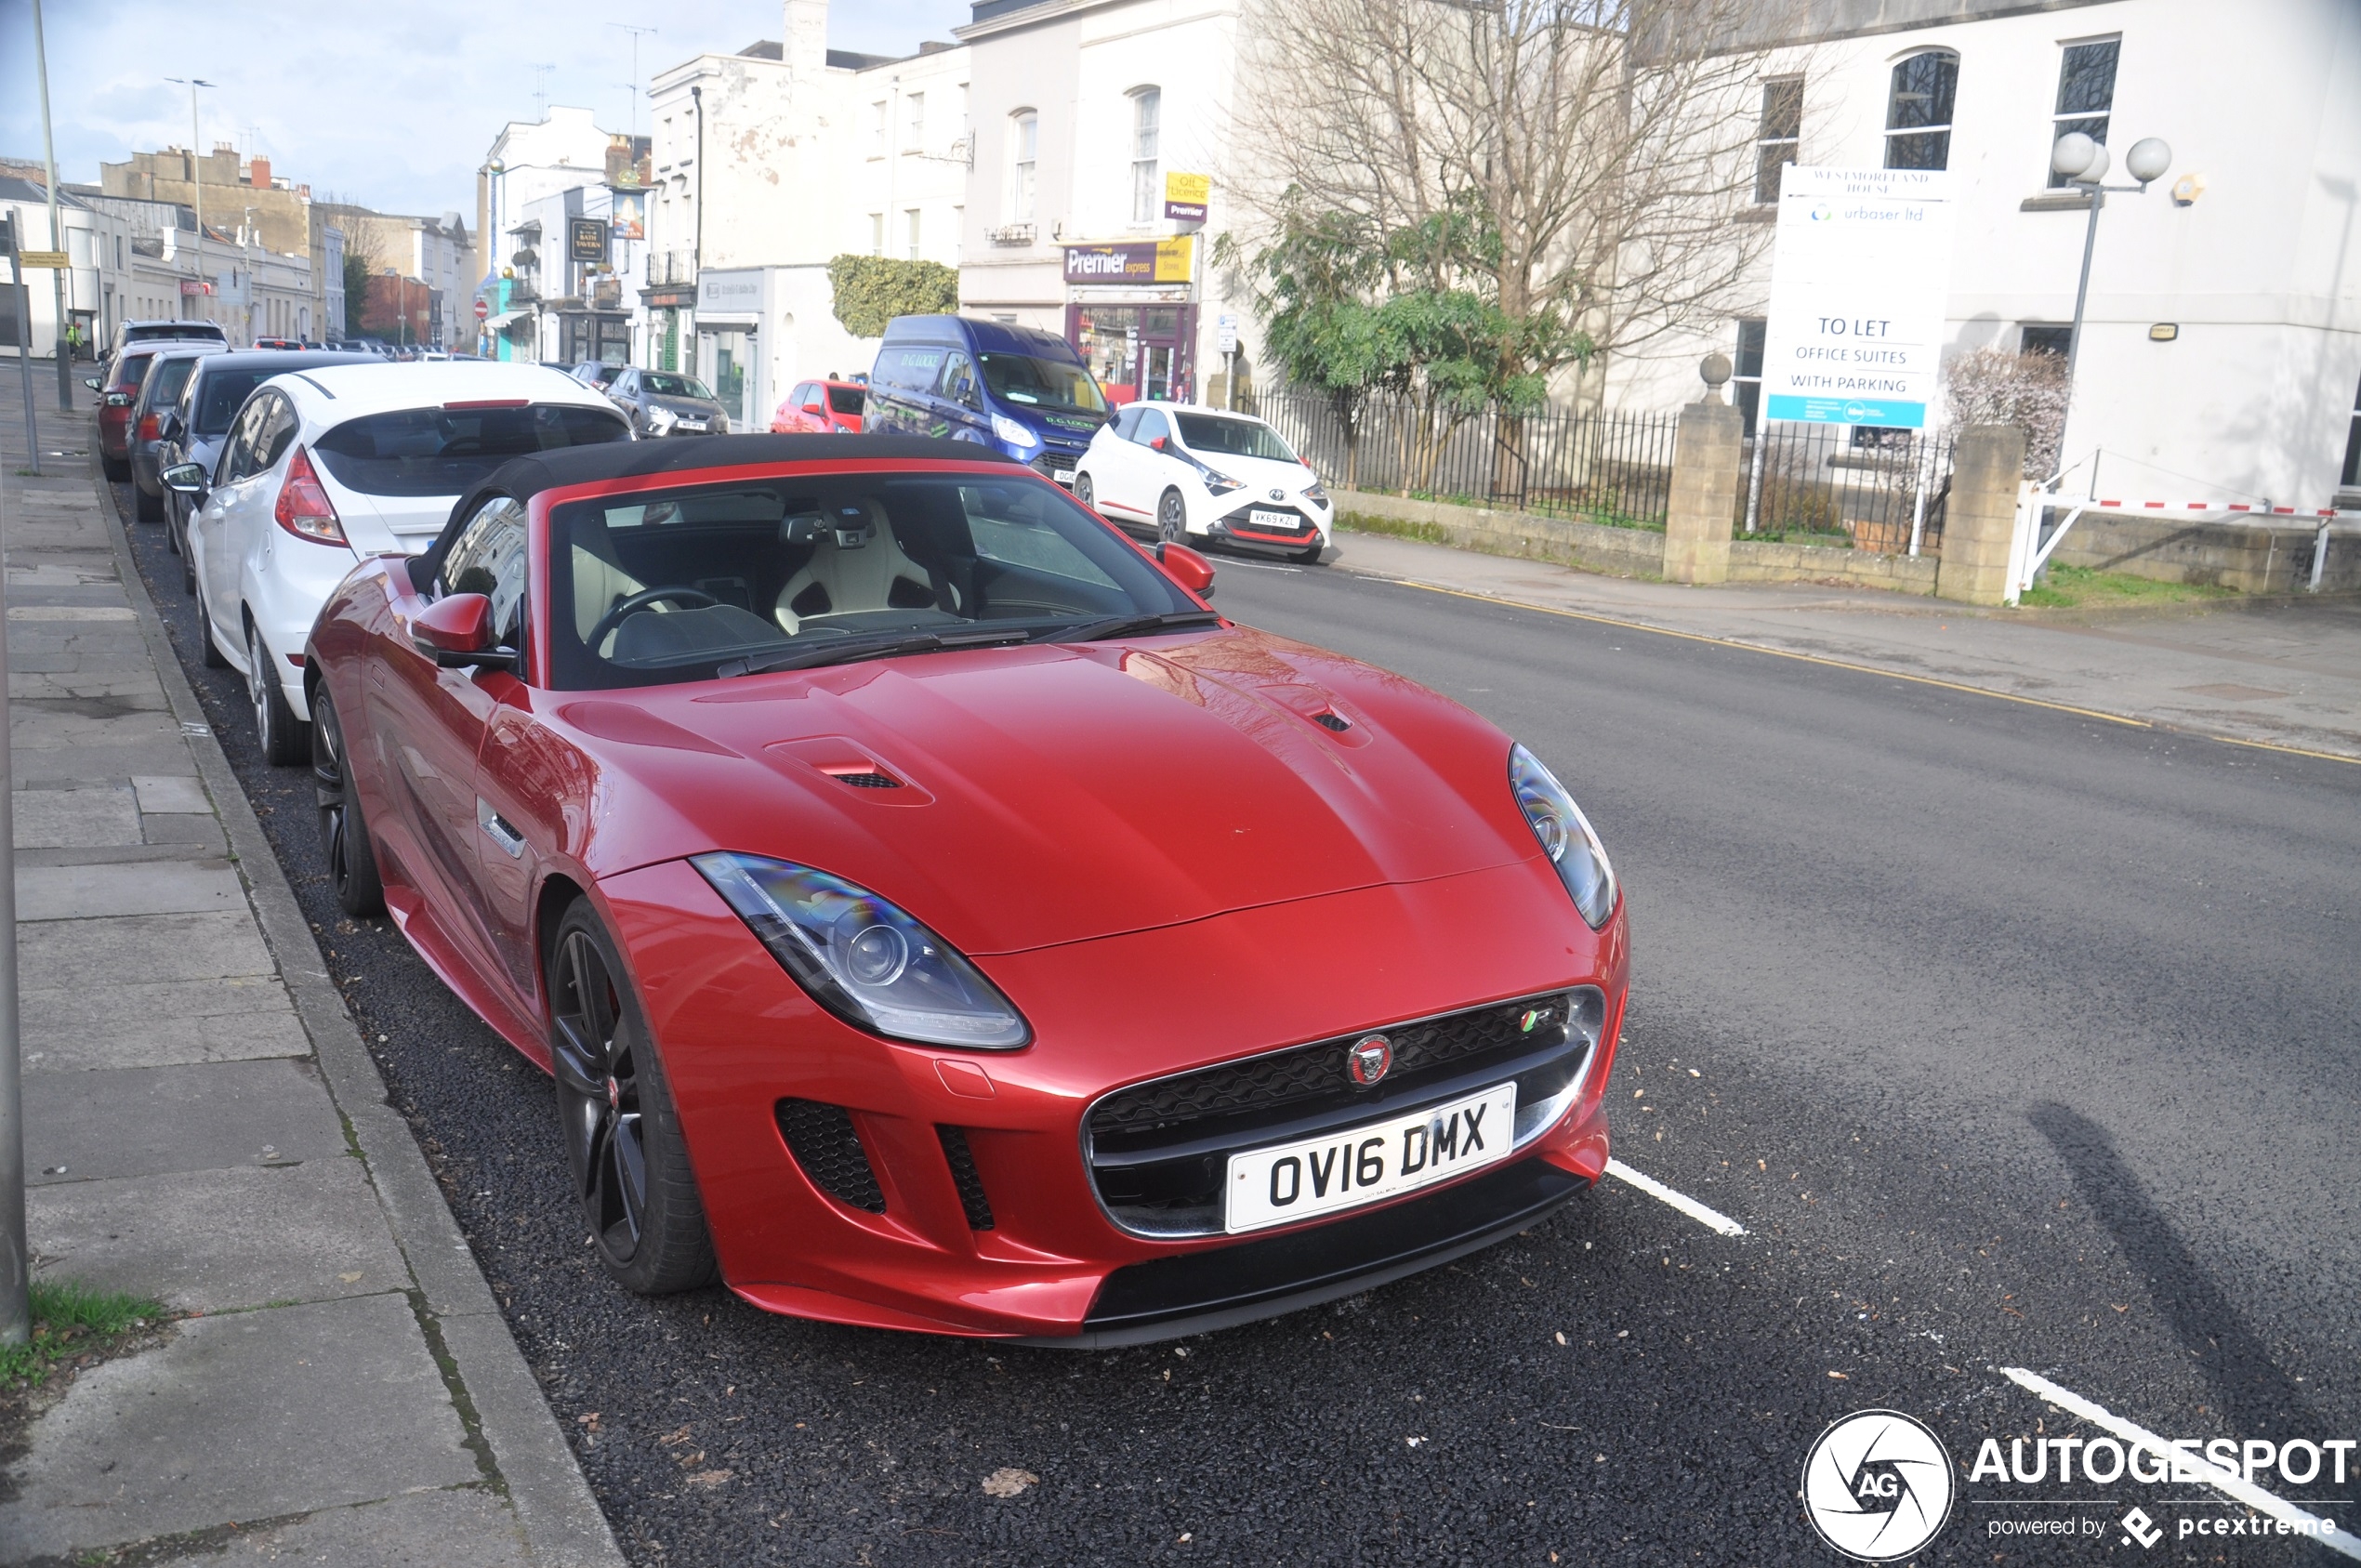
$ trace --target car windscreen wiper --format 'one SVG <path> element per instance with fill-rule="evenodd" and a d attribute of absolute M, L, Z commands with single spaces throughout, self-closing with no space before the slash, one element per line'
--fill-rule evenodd
<path fill-rule="evenodd" d="M 1042 640 L 1062 642 L 1095 640 L 1155 631 L 1170 631 L 1191 626 L 1218 625 L 1221 617 L 1218 613 L 1207 610 L 1194 610 L 1112 618 L 1057 628 L 1036 634 Z"/>
<path fill-rule="evenodd" d="M 721 678 L 784 671 L 906 654 L 1003 645 L 1029 641 L 1033 634 L 1017 626 L 948 634 L 928 632 L 848 640 L 811 647 L 757 664 L 749 660 L 733 661 L 719 666 L 715 673 Z"/>

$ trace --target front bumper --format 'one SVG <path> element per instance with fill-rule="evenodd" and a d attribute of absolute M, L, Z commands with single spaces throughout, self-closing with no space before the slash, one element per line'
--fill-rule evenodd
<path fill-rule="evenodd" d="M 1285 1311 L 1439 1263 L 1527 1224 L 1603 1172 L 1608 1150 L 1603 1097 L 1620 1022 L 1628 961 L 1622 915 L 1589 933 L 1545 862 L 1532 861 L 1405 888 L 1376 887 L 1169 928 L 977 960 L 1033 1023 L 1036 1043 L 1016 1053 L 971 1053 L 889 1043 L 844 1026 L 811 1003 L 692 869 L 679 863 L 646 867 L 599 884 L 666 1061 L 725 1279 L 742 1298 L 773 1311 L 876 1326 L 1081 1346 L 1162 1337 Z M 1564 1110 L 1507 1161 L 1379 1204 L 1246 1237 L 1139 1235 L 1114 1221 L 1084 1162 L 1083 1118 L 1111 1089 L 1484 1003 L 1588 985 L 1604 994 L 1600 1042 Z M 1212 973 L 1220 986 L 1174 982 Z"/>
<path fill-rule="evenodd" d="M 1316 544 L 1324 548 L 1329 541 L 1328 517 L 1295 501 L 1274 503 L 1264 501 L 1239 504 L 1213 518 L 1207 530 L 1211 537 L 1234 547 L 1295 553 Z M 1296 520 L 1291 527 L 1281 529 L 1255 521 L 1252 515 L 1257 510 L 1284 513 Z M 1219 507 L 1226 497 L 1212 501 Z"/>

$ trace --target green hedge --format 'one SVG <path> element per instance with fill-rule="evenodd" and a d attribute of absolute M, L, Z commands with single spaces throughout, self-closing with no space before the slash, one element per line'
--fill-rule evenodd
<path fill-rule="evenodd" d="M 951 313 L 957 308 L 957 272 L 941 263 L 842 254 L 828 262 L 835 317 L 855 337 L 881 337 L 888 322 L 898 316 Z"/>

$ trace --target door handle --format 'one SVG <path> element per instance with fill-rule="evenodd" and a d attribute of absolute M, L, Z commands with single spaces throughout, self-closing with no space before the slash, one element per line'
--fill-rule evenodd
<path fill-rule="evenodd" d="M 498 815 L 489 801 L 479 796 L 477 803 L 477 814 L 480 827 L 510 858 L 521 858 L 525 846 L 525 839 L 522 834 Z"/>

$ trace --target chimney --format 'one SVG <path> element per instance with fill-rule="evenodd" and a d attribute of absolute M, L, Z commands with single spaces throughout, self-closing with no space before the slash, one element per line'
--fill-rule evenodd
<path fill-rule="evenodd" d="M 784 0 L 782 59 L 788 70 L 792 86 L 817 86 L 826 66 L 828 0 Z"/>
<path fill-rule="evenodd" d="M 249 165 L 250 176 L 249 182 L 252 188 L 259 190 L 272 189 L 271 166 L 268 158 L 257 154 L 251 159 Z"/>

